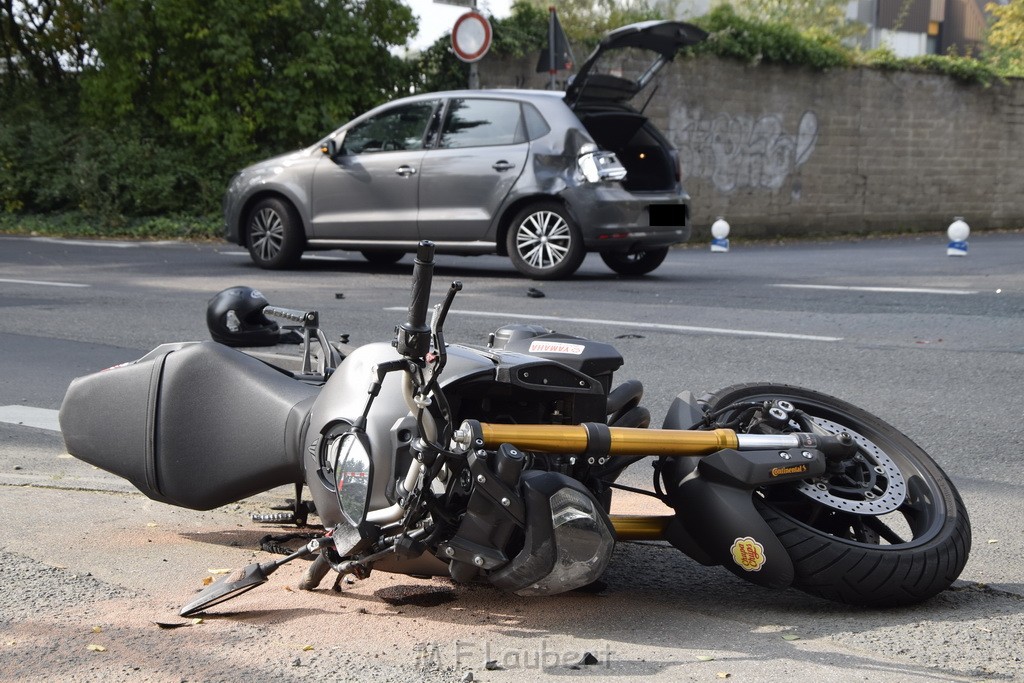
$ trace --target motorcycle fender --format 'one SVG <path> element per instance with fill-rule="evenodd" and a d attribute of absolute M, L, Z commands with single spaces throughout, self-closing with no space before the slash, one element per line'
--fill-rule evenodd
<path fill-rule="evenodd" d="M 674 398 L 666 414 L 663 424 L 663 429 L 687 430 L 702 422 L 705 416 L 697 400 L 690 391 L 682 391 Z"/>
<path fill-rule="evenodd" d="M 684 530 L 686 538 L 697 546 L 701 552 L 694 554 L 695 559 L 705 563 L 709 560 L 728 569 L 738 576 L 753 583 L 771 588 L 785 588 L 793 582 L 794 567 L 787 551 L 754 506 L 752 491 L 711 481 L 696 471 L 686 476 L 677 486 L 669 487 L 670 503 L 678 514 L 672 524 L 677 524 Z"/>

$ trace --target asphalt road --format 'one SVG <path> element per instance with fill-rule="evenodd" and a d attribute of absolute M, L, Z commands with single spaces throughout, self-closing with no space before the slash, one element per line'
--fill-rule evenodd
<path fill-rule="evenodd" d="M 481 343 L 501 323 L 534 321 L 560 331 L 613 343 L 627 359 L 617 378 L 640 378 L 657 424 L 678 390 L 705 391 L 755 379 L 796 384 L 837 395 L 888 420 L 933 454 L 964 495 L 975 531 L 972 558 L 955 588 L 919 607 L 875 612 L 838 607 L 791 590 L 774 593 L 748 586 L 720 569 L 700 567 L 675 551 L 651 544 L 619 547 L 603 595 L 534 601 L 378 574 L 346 591 L 347 598 L 282 591 L 290 576 L 239 599 L 238 613 L 168 632 L 151 625 L 158 613 L 172 613 L 207 569 L 250 562 L 258 535 L 244 514 L 269 502 L 263 498 L 209 513 L 177 510 L 148 501 L 118 479 L 68 457 L 52 420 L 71 378 L 138 357 L 161 342 L 206 338 L 205 303 L 216 291 L 241 283 L 257 287 L 277 306 L 319 309 L 325 329 L 357 344 L 389 338 L 407 306 L 411 257 L 390 268 L 371 268 L 357 255 L 329 252 L 308 257 L 298 272 L 257 271 L 238 248 L 217 244 L 79 242 L 0 237 L 0 503 L 6 522 L 0 530 L 0 571 L 12 579 L 0 597 L 0 679 L 212 680 L 332 678 L 459 680 L 471 669 L 477 680 L 512 680 L 535 674 L 665 680 L 780 680 L 1000 680 L 1024 677 L 1024 575 L 1020 522 L 1024 410 L 1019 395 L 1024 377 L 1024 233 L 975 234 L 967 258 L 946 257 L 943 237 L 735 246 L 728 255 L 697 248 L 674 250 L 659 271 L 640 279 L 617 278 L 593 255 L 569 282 L 535 283 L 517 276 L 505 259 L 439 257 L 433 295 L 439 300 L 451 279 L 465 282 L 447 326 L 447 340 Z M 393 605 L 384 598 L 394 589 L 444 595 L 444 602 Z M 587 650 L 599 655 L 601 666 L 571 669 L 568 655 Z M 501 670 L 485 670 L 483 659 L 499 660 Z M 87 649 L 102 640 L 105 653 Z"/>

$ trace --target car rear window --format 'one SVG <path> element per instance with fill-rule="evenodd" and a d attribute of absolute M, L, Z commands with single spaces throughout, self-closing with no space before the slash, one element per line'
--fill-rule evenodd
<path fill-rule="evenodd" d="M 440 148 L 459 148 L 516 144 L 527 140 L 525 123 L 518 102 L 503 100 L 475 99 L 452 99 L 449 105 L 439 143 Z"/>

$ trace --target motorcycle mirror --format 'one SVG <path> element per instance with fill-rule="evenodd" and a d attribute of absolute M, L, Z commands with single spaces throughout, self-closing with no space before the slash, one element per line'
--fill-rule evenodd
<path fill-rule="evenodd" d="M 193 600 L 180 609 L 179 614 L 182 617 L 189 617 L 208 608 L 236 597 L 268 581 L 268 576 L 280 565 L 276 562 L 269 562 L 263 564 L 255 563 L 226 575 L 206 588 Z"/>

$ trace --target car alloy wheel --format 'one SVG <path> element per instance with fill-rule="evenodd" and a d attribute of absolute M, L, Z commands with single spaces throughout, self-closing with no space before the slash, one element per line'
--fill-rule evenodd
<path fill-rule="evenodd" d="M 533 205 L 520 212 L 514 221 L 507 240 L 509 254 L 517 270 L 534 279 L 556 279 L 569 276 L 577 270 L 585 257 L 585 253 L 579 231 L 562 206 L 552 201 Z"/>
<path fill-rule="evenodd" d="M 273 269 L 280 269 L 292 267 L 298 264 L 302 254 L 304 241 L 300 222 L 291 205 L 277 198 L 269 198 L 259 201 L 251 212 L 248 224 L 248 242 L 251 258 L 260 268 Z"/>

